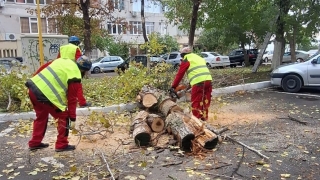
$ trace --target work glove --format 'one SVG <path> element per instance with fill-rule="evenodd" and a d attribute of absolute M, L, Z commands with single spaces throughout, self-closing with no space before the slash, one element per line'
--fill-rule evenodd
<path fill-rule="evenodd" d="M 86 102 L 85 104 L 80 106 L 80 108 L 89 107 L 93 104 L 90 102 Z"/>
<path fill-rule="evenodd" d="M 75 125 L 76 119 L 74 118 L 69 118 L 69 128 L 70 130 L 74 130 L 75 129 Z"/>

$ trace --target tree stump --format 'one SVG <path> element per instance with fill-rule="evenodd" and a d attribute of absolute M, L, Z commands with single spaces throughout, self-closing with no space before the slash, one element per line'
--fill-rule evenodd
<path fill-rule="evenodd" d="M 166 119 L 166 127 L 168 127 L 177 140 L 181 148 L 186 151 L 190 151 L 192 146 L 192 142 L 191 142 L 195 137 L 195 136 L 191 131 L 185 124 L 183 120 L 180 116 L 175 113 L 172 113 L 168 115 Z"/>
<path fill-rule="evenodd" d="M 159 115 L 153 114 L 149 114 L 146 121 L 147 121 L 147 123 L 151 129 L 151 130 L 155 132 L 159 132 L 163 131 L 165 125 L 164 121 Z"/>
<path fill-rule="evenodd" d="M 151 130 L 146 121 L 147 117 L 148 117 L 149 113 L 145 111 L 140 111 L 135 117 L 132 122 L 131 128 L 132 126 L 133 130 L 133 136 L 135 143 L 139 146 L 145 146 L 149 145 L 151 138 Z"/>

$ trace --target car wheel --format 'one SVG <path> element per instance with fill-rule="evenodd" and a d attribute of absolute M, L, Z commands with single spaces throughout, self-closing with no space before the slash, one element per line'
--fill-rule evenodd
<path fill-rule="evenodd" d="M 297 62 L 301 63 L 299 62 L 303 62 L 305 61 L 301 58 L 299 58 L 298 57 Z"/>
<path fill-rule="evenodd" d="M 282 81 L 282 87 L 284 91 L 293 93 L 297 92 L 301 89 L 302 85 L 302 81 L 301 78 L 296 75 L 288 75 L 284 77 Z"/>
<path fill-rule="evenodd" d="M 208 63 L 206 63 L 206 64 L 209 69 L 212 68 L 210 64 Z"/>
<path fill-rule="evenodd" d="M 245 67 L 246 66 L 244 60 L 241 64 L 241 67 Z"/>
<path fill-rule="evenodd" d="M 99 67 L 95 67 L 93 70 L 94 73 L 100 73 L 100 68 Z"/>
<path fill-rule="evenodd" d="M 267 57 L 264 59 L 265 63 L 269 62 L 268 61 L 268 58 Z"/>

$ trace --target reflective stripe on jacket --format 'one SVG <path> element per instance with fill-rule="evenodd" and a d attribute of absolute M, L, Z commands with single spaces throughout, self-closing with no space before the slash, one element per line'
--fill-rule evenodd
<path fill-rule="evenodd" d="M 201 57 L 196 54 L 192 53 L 191 53 L 184 56 L 184 59 L 189 61 L 190 65 L 187 71 L 187 75 L 190 83 L 191 85 L 192 86 L 198 83 L 209 80 L 212 80 L 212 77 L 210 72 L 207 66 L 206 65 L 206 61 Z"/>
<path fill-rule="evenodd" d="M 61 46 L 60 49 L 60 58 L 62 58 L 74 60 L 76 61 L 75 56 L 76 52 L 79 47 L 73 44 L 69 43 L 69 44 Z"/>
<path fill-rule="evenodd" d="M 79 79 L 81 80 L 81 73 L 75 61 L 68 59 L 59 58 L 52 62 L 48 67 L 44 69 L 39 73 L 30 79 L 35 85 L 43 94 L 50 102 L 62 111 L 65 111 L 67 107 L 67 94 L 68 82 L 72 80 Z"/>

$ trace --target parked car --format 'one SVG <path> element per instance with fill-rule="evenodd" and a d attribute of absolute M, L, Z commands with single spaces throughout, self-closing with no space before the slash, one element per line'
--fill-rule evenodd
<path fill-rule="evenodd" d="M 118 69 L 123 71 L 129 68 L 130 61 L 131 62 L 140 63 L 144 66 L 147 66 L 147 55 L 135 55 L 135 56 L 128 58 L 122 63 L 117 66 Z M 151 67 L 155 66 L 156 64 L 164 61 L 164 59 L 159 56 L 153 55 L 154 56 L 150 56 L 150 63 Z"/>
<path fill-rule="evenodd" d="M 311 49 L 313 50 L 309 50 L 308 53 L 311 57 L 312 56 L 318 52 L 318 49 Z"/>
<path fill-rule="evenodd" d="M 275 86 L 279 86 L 283 88 L 284 91 L 289 92 L 293 92 L 291 93 L 297 92 L 302 88 L 300 87 L 309 86 L 314 86 L 319 87 L 320 85 L 320 80 L 319 76 L 320 68 L 320 53 L 319 55 L 318 53 L 313 56 L 309 58 L 304 62 L 300 63 L 293 63 L 280 66 L 272 71 L 271 76 L 271 84 Z"/>
<path fill-rule="evenodd" d="M 98 73 L 108 71 L 114 71 L 117 67 L 119 65 L 125 61 L 119 56 L 108 56 L 106 57 L 96 59 L 98 60 L 93 61 L 92 67 L 90 71 L 94 73 Z"/>
<path fill-rule="evenodd" d="M 215 52 L 201 52 L 201 56 L 206 60 L 206 65 L 207 63 L 208 68 L 218 67 L 222 67 L 221 68 L 230 66 L 230 61 L 228 56 L 224 56 L 219 54 Z"/>
<path fill-rule="evenodd" d="M 243 50 L 239 49 L 238 50 L 234 50 L 232 51 L 228 54 L 230 62 L 230 67 L 237 67 L 235 66 L 239 65 L 243 67 L 245 66 L 245 62 Z M 251 65 L 255 65 L 254 64 L 257 58 L 259 51 L 258 53 L 258 49 L 248 49 L 250 50 L 246 50 L 246 52 L 249 56 L 249 61 Z"/>
<path fill-rule="evenodd" d="M 165 62 L 174 66 L 174 68 L 178 68 L 180 65 L 182 57 L 181 58 L 180 52 L 171 52 L 168 56 L 168 54 L 161 57 L 165 60 Z"/>
<path fill-rule="evenodd" d="M 273 55 L 273 51 L 271 50 L 269 51 L 265 51 L 265 53 L 264 53 L 262 58 L 265 63 L 266 61 L 266 63 L 270 61 L 272 61 Z"/>
<path fill-rule="evenodd" d="M 0 58 L 0 70 L 1 74 L 7 74 L 11 72 L 13 70 L 17 70 L 19 69 L 15 69 L 22 65 L 20 61 L 14 58 Z"/>
<path fill-rule="evenodd" d="M 308 53 L 305 51 L 297 50 L 295 51 L 296 55 L 296 61 L 299 62 L 303 62 L 310 57 Z M 285 52 L 283 58 L 282 63 L 289 63 L 293 62 L 291 60 L 291 52 Z"/>

